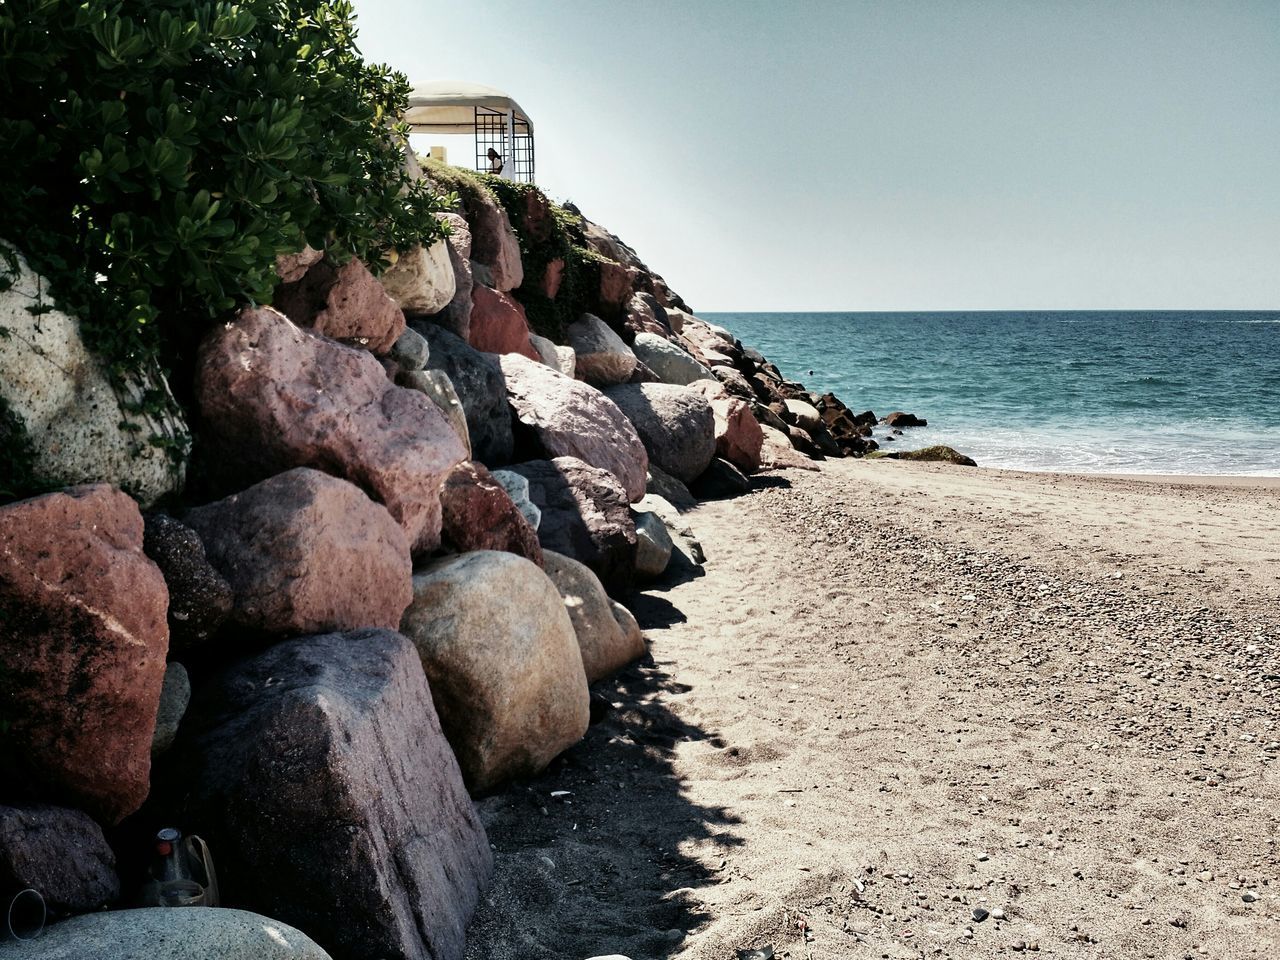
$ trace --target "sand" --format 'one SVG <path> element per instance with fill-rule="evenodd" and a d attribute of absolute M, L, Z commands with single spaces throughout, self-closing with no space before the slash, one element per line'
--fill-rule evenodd
<path fill-rule="evenodd" d="M 793 958 L 1046 956 L 1135 958 L 1280 957 L 1280 482 L 1076 477 L 889 462 L 831 461 L 820 471 L 765 474 L 746 498 L 701 506 L 687 516 L 709 557 L 704 576 L 636 597 L 653 659 L 595 687 L 595 722 L 586 739 L 537 779 L 480 802 L 497 858 L 495 884 L 470 931 L 471 958 L 728 958 L 765 945 Z"/>

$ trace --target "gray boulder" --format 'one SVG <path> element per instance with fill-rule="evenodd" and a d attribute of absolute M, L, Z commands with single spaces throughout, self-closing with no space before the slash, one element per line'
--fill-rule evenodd
<path fill-rule="evenodd" d="M 650 461 L 667 473 L 687 484 L 697 478 L 708 466 L 715 455 L 715 419 L 712 407 L 701 392 L 687 387 L 661 383 L 619 384 L 603 391 L 623 412 L 633 424 L 643 443 Z"/>
<path fill-rule="evenodd" d="M 505 470 L 495 470 L 490 474 L 506 491 L 525 518 L 536 532 L 541 522 L 541 510 L 530 500 L 530 487 L 529 480 L 520 474 Z"/>
<path fill-rule="evenodd" d="M 179 820 L 196 824 L 216 855 L 220 885 L 245 906 L 304 929 L 335 956 L 359 960 L 392 957 L 414 960 L 456 960 L 463 956 L 464 931 L 493 869 L 491 851 L 438 720 L 417 651 L 409 640 L 392 631 L 371 629 L 287 640 L 215 677 L 198 692 L 159 790 Z M 170 915 L 205 912 L 171 909 Z M 223 956 L 195 951 L 184 956 Z"/>
<path fill-rule="evenodd" d="M 420 369 L 402 373 L 397 379 L 398 385 L 419 391 L 428 397 L 444 415 L 446 420 L 463 442 L 468 454 L 468 460 L 473 456 L 469 427 L 466 417 L 466 411 L 449 377 L 444 371 Z"/>
<path fill-rule="evenodd" d="M 151 750 L 153 758 L 167 751 L 176 737 L 179 726 L 189 704 L 191 693 L 190 681 L 186 670 L 181 663 L 171 661 L 167 664 L 158 707 L 155 732 L 153 736 Z"/>
<path fill-rule="evenodd" d="M 658 334 L 644 331 L 637 334 L 632 348 L 638 360 L 654 372 L 663 383 L 686 385 L 698 380 L 712 377 L 712 372 L 681 347 Z"/>
<path fill-rule="evenodd" d="M 591 568 L 610 592 L 615 594 L 630 588 L 634 578 L 636 535 L 625 492 L 612 474 L 570 457 L 559 457 L 551 461 L 534 461 L 513 465 L 510 469 L 528 479 L 530 500 L 540 509 L 539 541 L 544 548 L 575 559 Z"/>
<path fill-rule="evenodd" d="M 568 326 L 566 334 L 576 356 L 576 375 L 595 386 L 626 383 L 636 368 L 637 357 L 621 338 L 601 319 L 591 314 L 584 314 L 578 320 Z"/>
<path fill-rule="evenodd" d="M 510 461 L 513 447 L 511 414 L 507 401 L 503 375 L 494 358 L 475 349 L 453 333 L 428 323 L 414 322 L 414 329 L 425 336 L 431 347 L 428 368 L 444 372 L 449 378 L 464 410 L 472 449 L 472 458 L 490 466 L 500 466 Z"/>
<path fill-rule="evenodd" d="M 277 920 L 240 910 L 216 908 L 195 908 L 179 909 L 155 907 L 94 913 L 69 919 L 46 928 L 43 934 L 32 941 L 0 943 L 0 957 L 27 960 L 210 960 L 332 960 L 307 934 Z"/>
<path fill-rule="evenodd" d="M 98 909 L 119 897 L 120 885 L 115 869 L 115 857 L 98 824 L 86 814 L 78 810 L 42 805 L 0 806 L 0 890 L 9 896 L 25 888 L 35 889 L 44 898 L 47 909 L 55 913 L 80 913 Z"/>
<path fill-rule="evenodd" d="M 83 340 L 79 320 L 53 308 L 45 281 L 19 257 L 11 286 L 0 293 L 0 405 L 16 428 L 28 437 L 35 457 L 31 466 L 34 482 L 45 490 L 103 481 L 126 490 L 146 507 L 165 495 L 181 490 L 185 475 L 185 458 L 175 461 L 165 450 L 149 441 L 152 436 L 162 437 L 168 449 L 183 449 L 190 439 L 187 427 L 176 411 L 164 416 L 129 411 L 149 392 L 169 396 L 169 387 L 159 372 L 113 384 L 104 362 L 90 353 Z M 7 447 L 15 442 L 0 419 L 0 441 Z"/>
<path fill-rule="evenodd" d="M 674 544 L 665 524 L 657 514 L 647 511 L 633 511 L 636 525 L 637 544 L 636 563 L 636 576 L 648 579 L 655 579 L 664 573 L 671 559 L 674 548 Z"/>

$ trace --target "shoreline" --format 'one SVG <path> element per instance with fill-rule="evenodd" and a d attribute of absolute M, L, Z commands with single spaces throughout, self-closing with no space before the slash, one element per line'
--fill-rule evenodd
<path fill-rule="evenodd" d="M 1129 473 L 1088 473 L 1057 470 L 1033 470 L 1022 468 L 988 467 L 980 463 L 977 467 L 964 469 L 1027 477 L 1049 477 L 1090 481 L 1108 481 L 1146 483 L 1168 486 L 1220 487 L 1276 490 L 1280 493 L 1280 475 L 1226 474 L 1191 474 Z M 883 459 L 878 462 L 890 463 L 901 462 Z M 920 466 L 919 462 L 906 461 L 913 466 Z"/>

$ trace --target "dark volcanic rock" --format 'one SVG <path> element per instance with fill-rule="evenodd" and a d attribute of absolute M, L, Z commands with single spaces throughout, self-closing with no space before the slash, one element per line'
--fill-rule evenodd
<path fill-rule="evenodd" d="M 98 825 L 86 814 L 78 810 L 39 805 L 18 807 L 0 805 L 0 890 L 8 896 L 21 889 L 32 888 L 42 895 L 49 910 L 57 914 L 82 913 L 100 908 L 119 897 L 120 887 L 115 868 L 115 858 Z"/>
<path fill-rule="evenodd" d="M 513 449 L 511 412 L 507 402 L 505 382 L 496 357 L 479 352 L 453 333 L 431 324 L 415 322 L 414 328 L 426 338 L 431 346 L 428 368 L 442 371 L 447 374 L 464 409 L 474 458 L 491 467 L 501 466 L 510 461 Z"/>
<path fill-rule="evenodd" d="M 144 552 L 162 571 L 169 593 L 168 620 L 170 632 L 170 656 L 180 655 L 198 646 L 216 633 L 231 611 L 234 596 L 230 584 L 209 562 L 202 541 L 193 529 L 166 514 L 152 514 L 145 517 Z"/>
<path fill-rule="evenodd" d="M 913 414 L 896 411 L 891 413 L 881 420 L 881 423 L 890 427 L 920 427 L 927 426 L 927 420 L 918 417 Z"/>
<path fill-rule="evenodd" d="M 464 931 L 492 871 L 492 853 L 439 723 L 417 651 L 407 638 L 386 630 L 365 630 L 288 640 L 216 677 L 199 691 L 173 753 L 182 761 L 166 771 L 161 784 L 182 824 L 194 824 L 216 854 L 220 885 L 243 906 L 301 928 L 336 957 L 358 960 L 393 957 L 411 960 L 456 960 L 463 955 Z"/>
<path fill-rule="evenodd" d="M 167 591 L 160 570 L 143 553 L 143 520 L 135 501 L 115 488 L 99 485 L 74 488 L 0 507 L 0 717 L 6 724 L 0 740 L 0 778 L 7 795 L 79 806 L 103 822 L 115 823 L 139 807 L 148 793 L 151 747 L 168 646 Z"/>
<path fill-rule="evenodd" d="M 542 517 L 538 533 L 543 547 L 579 561 L 592 569 L 609 591 L 616 593 L 627 589 L 633 581 L 637 540 L 628 498 L 613 474 L 570 457 L 560 457 L 550 461 L 535 461 L 514 465 L 510 469 L 530 480 L 530 501 L 541 510 Z"/>

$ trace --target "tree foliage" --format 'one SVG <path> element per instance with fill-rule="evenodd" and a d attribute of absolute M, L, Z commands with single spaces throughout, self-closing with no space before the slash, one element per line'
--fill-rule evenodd
<path fill-rule="evenodd" d="M 35 270 L 47 276 L 57 305 L 81 317 L 90 345 L 118 364 L 135 365 L 155 356 L 168 337 L 189 340 L 214 318 L 243 302 L 271 302 L 275 257 L 311 243 L 339 259 L 356 254 L 378 270 L 384 250 L 435 240 L 443 231 L 433 215 L 440 202 L 403 171 L 403 152 L 393 124 L 407 104 L 409 85 L 404 75 L 364 62 L 357 47 L 350 2 L 162 0 L 0 0 L 0 238 L 22 250 Z"/>

